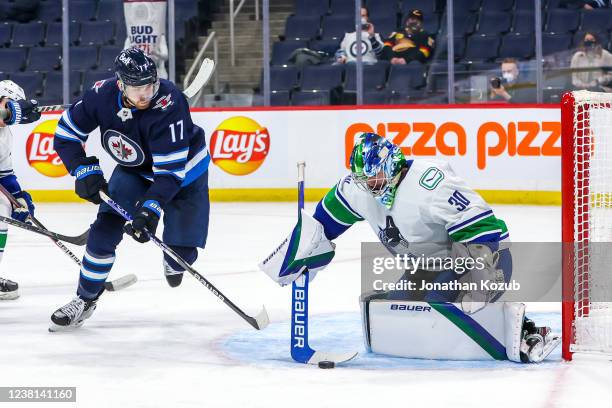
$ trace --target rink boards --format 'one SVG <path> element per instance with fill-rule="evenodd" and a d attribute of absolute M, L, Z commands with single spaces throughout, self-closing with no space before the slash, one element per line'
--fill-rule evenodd
<path fill-rule="evenodd" d="M 303 160 L 307 163 L 307 200 L 317 200 L 341 177 L 347 173 L 350 151 L 356 137 L 362 132 L 375 132 L 386 136 L 402 147 L 408 157 L 448 160 L 459 175 L 492 202 L 507 203 L 560 204 L 560 111 L 557 105 L 439 105 L 441 106 L 361 107 L 242 109 L 194 109 L 192 115 L 194 122 L 205 130 L 211 158 L 210 175 L 211 197 L 220 201 L 283 201 L 295 199 L 296 162 Z M 13 165 L 22 185 L 33 192 L 36 199 L 42 201 L 74 201 L 73 179 L 66 171 L 52 147 L 53 133 L 59 114 L 47 114 L 36 124 L 13 127 Z M 111 173 L 114 163 L 108 152 L 104 152 L 100 142 L 100 133 L 96 130 L 90 137 L 86 146 L 87 153 L 100 157 L 106 175 Z M 172 133 L 168 128 L 168 137 L 181 137 Z"/>

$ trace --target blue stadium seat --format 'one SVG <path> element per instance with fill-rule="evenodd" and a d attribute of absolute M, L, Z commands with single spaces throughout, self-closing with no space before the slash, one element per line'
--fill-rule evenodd
<path fill-rule="evenodd" d="M 295 0 L 295 16 L 321 16 L 327 14 L 329 10 L 329 0 Z"/>
<path fill-rule="evenodd" d="M 470 34 L 474 32 L 477 18 L 477 14 L 461 15 L 455 14 L 453 18 L 454 32 L 454 37 L 461 36 L 465 36 Z"/>
<path fill-rule="evenodd" d="M 506 12 L 511 10 L 514 5 L 514 0 L 483 0 L 482 5 L 482 12 L 502 11 Z"/>
<path fill-rule="evenodd" d="M 335 15 L 346 15 L 355 16 L 355 0 L 331 0 L 330 14 Z"/>
<path fill-rule="evenodd" d="M 514 20 L 512 30 L 514 33 L 521 34 L 530 34 L 535 32 L 535 16 L 533 12 L 525 11 L 524 13 L 523 11 L 519 12 L 517 11 L 514 16 Z"/>
<path fill-rule="evenodd" d="M 289 64 L 288 60 L 294 50 L 302 47 L 306 47 L 307 44 L 306 41 L 285 41 L 281 42 L 277 42 L 273 44 L 272 54 L 271 59 L 272 57 L 271 65 L 284 65 Z"/>
<path fill-rule="evenodd" d="M 117 20 L 124 20 L 124 11 L 123 2 L 114 0 L 100 0 L 98 8 L 97 19 L 99 21 L 114 21 L 118 23 L 120 22 Z M 177 7 L 175 4 L 175 10 Z"/>
<path fill-rule="evenodd" d="M 317 66 L 304 66 L 301 77 L 300 86 L 301 90 L 323 90 L 328 91 L 333 88 L 341 86 L 344 67 L 340 65 L 321 65 Z"/>
<path fill-rule="evenodd" d="M 90 88 L 98 81 L 108 79 L 114 80 L 115 77 L 114 72 L 104 71 L 85 71 L 83 78 L 83 90 L 86 90 Z"/>
<path fill-rule="evenodd" d="M 272 91 L 270 95 L 270 102 L 271 106 L 289 106 L 290 104 L 290 92 L 288 91 Z"/>
<path fill-rule="evenodd" d="M 316 51 L 321 51 L 326 53 L 333 57 L 335 53 L 340 47 L 340 40 L 315 40 L 310 42 L 309 48 Z"/>
<path fill-rule="evenodd" d="M 41 2 L 38 9 L 38 20 L 45 22 L 54 22 L 61 21 L 62 15 L 62 9 L 61 0 L 46 0 L 48 1 Z"/>
<path fill-rule="evenodd" d="M 70 69 L 73 71 L 85 71 L 93 69 L 97 66 L 97 49 L 92 47 L 71 47 L 69 52 L 70 64 Z"/>
<path fill-rule="evenodd" d="M 535 53 L 535 39 L 533 35 L 528 35 L 508 34 L 503 37 L 499 53 L 500 58 L 506 58 L 510 57 L 525 60 L 533 57 Z"/>
<path fill-rule="evenodd" d="M 464 58 L 470 61 L 487 61 L 495 59 L 498 57 L 498 50 L 500 41 L 498 37 L 492 37 L 472 36 L 468 38 Z"/>
<path fill-rule="evenodd" d="M 30 72 L 18 72 L 10 75 L 10 79 L 19 85 L 23 89 L 25 93 L 27 98 L 35 98 L 42 95 L 43 89 L 43 77 L 42 73 Z"/>
<path fill-rule="evenodd" d="M 62 22 L 53 22 L 47 24 L 46 41 L 45 39 L 46 46 L 62 46 Z M 69 41 L 71 45 L 77 43 L 79 36 L 80 30 L 79 23 L 73 22 L 69 22 Z"/>
<path fill-rule="evenodd" d="M 330 95 L 329 91 L 295 91 L 292 95 L 292 105 L 297 106 L 313 106 L 330 105 Z"/>
<path fill-rule="evenodd" d="M 272 91 L 289 91 L 293 89 L 297 86 L 298 82 L 298 77 L 299 71 L 297 67 L 293 66 L 282 67 L 278 66 L 273 66 L 270 73 L 271 83 L 270 87 Z"/>
<path fill-rule="evenodd" d="M 387 89 L 393 93 L 407 93 L 411 89 L 416 89 L 423 88 L 426 84 L 426 71 L 424 66 L 418 62 L 405 65 L 393 65 L 390 67 L 389 76 L 387 84 Z"/>
<path fill-rule="evenodd" d="M 354 19 L 349 16 L 327 16 L 323 18 L 322 29 L 322 39 L 342 39 L 346 33 L 355 31 Z"/>
<path fill-rule="evenodd" d="M 500 64 L 491 62 L 477 62 L 469 65 L 469 72 L 475 72 L 482 73 L 486 72 L 497 75 L 497 76 L 501 75 L 499 71 L 500 69 Z"/>
<path fill-rule="evenodd" d="M 586 11 L 582 13 L 582 19 L 581 30 L 586 31 L 608 31 L 612 30 L 612 9 L 595 9 L 597 10 Z"/>
<path fill-rule="evenodd" d="M 81 23 L 80 36 L 79 42 L 81 46 L 86 45 L 107 45 L 114 41 L 114 23 L 106 21 L 88 21 Z"/>
<path fill-rule="evenodd" d="M 535 3 L 534 0 L 516 0 L 515 9 L 515 11 L 529 11 L 533 13 L 535 13 L 535 6 L 534 8 Z M 546 5 L 546 1 L 542 1 L 541 4 L 541 8 L 544 9 Z"/>
<path fill-rule="evenodd" d="M 375 28 L 375 32 L 380 34 L 380 35 L 383 40 L 393 32 L 397 32 L 398 28 L 397 18 L 392 16 L 385 18 L 378 18 L 375 20 L 371 20 L 371 21 Z"/>
<path fill-rule="evenodd" d="M 548 10 L 548 15 L 546 28 L 546 32 L 562 33 L 573 32 L 577 30 L 580 22 L 580 13 L 574 10 L 558 9 Z"/>
<path fill-rule="evenodd" d="M 70 21 L 80 22 L 93 20 L 95 16 L 96 8 L 96 3 L 91 1 L 85 0 L 71 0 L 69 4 L 69 17 Z"/>
<path fill-rule="evenodd" d="M 114 39 L 115 44 L 119 45 L 123 45 L 124 44 L 127 37 L 126 29 L 126 25 L 124 21 L 116 23 L 115 24 L 115 41 Z"/>
<path fill-rule="evenodd" d="M 320 17 L 316 16 L 289 16 L 286 21 L 285 29 L 285 33 L 284 35 L 287 40 L 307 40 L 312 39 L 318 36 L 320 29 Z"/>
<path fill-rule="evenodd" d="M 50 72 L 46 74 L 45 88 L 43 92 L 43 96 L 44 100 L 51 101 L 51 103 L 56 103 L 61 102 L 63 93 L 63 81 L 62 72 Z M 72 96 L 81 92 L 81 73 L 77 71 L 71 71 L 69 77 L 69 91 Z"/>
<path fill-rule="evenodd" d="M 456 16 L 464 16 L 478 12 L 481 6 L 482 0 L 455 0 L 454 5 L 454 11 Z"/>
<path fill-rule="evenodd" d="M 26 55 L 26 48 L 9 48 L 7 49 L 0 49 L 0 72 L 12 73 L 23 69 L 25 65 Z"/>
<path fill-rule="evenodd" d="M 572 34 L 550 34 L 544 33 L 542 37 L 542 51 L 544 56 L 560 52 L 566 51 L 571 49 L 572 39 Z"/>
<path fill-rule="evenodd" d="M 387 93 L 384 89 L 379 91 L 365 91 L 363 97 L 363 103 L 367 105 L 383 105 L 387 104 Z"/>
<path fill-rule="evenodd" d="M 44 38 L 45 24 L 41 22 L 32 22 L 30 23 L 14 24 L 12 44 L 13 47 L 33 47 L 42 45 Z"/>
<path fill-rule="evenodd" d="M 498 35 L 505 33 L 509 31 L 511 27 L 512 17 L 512 13 L 502 12 L 483 12 L 480 16 L 480 21 L 479 26 L 477 30 L 477 35 Z"/>
<path fill-rule="evenodd" d="M 368 3 L 368 7 L 370 18 L 373 21 L 379 18 L 387 18 L 395 16 L 399 13 L 398 2 L 397 0 L 372 0 Z"/>
<path fill-rule="evenodd" d="M 423 27 L 425 31 L 433 35 L 436 35 L 440 28 L 441 24 L 438 14 L 428 14 L 430 15 L 425 15 L 423 23 Z M 443 22 L 446 23 L 446 21 Z"/>
<path fill-rule="evenodd" d="M 46 72 L 59 69 L 61 65 L 61 59 L 62 51 L 60 47 L 55 46 L 51 47 L 38 47 L 30 49 L 29 62 L 27 69 L 29 71 Z"/>
<path fill-rule="evenodd" d="M 117 56 L 124 47 L 118 45 L 116 46 L 104 46 L 100 47 L 99 57 L 99 61 L 97 71 L 110 71 L 114 70 L 114 62 Z"/>
<path fill-rule="evenodd" d="M 369 65 L 363 65 L 363 87 L 364 91 L 371 91 L 380 90 L 384 88 L 386 82 L 387 72 L 389 64 L 385 62 L 378 62 L 380 63 Z M 344 86 L 344 90 L 354 92 L 356 91 L 356 64 L 348 64 L 345 69 L 346 75 Z"/>
<path fill-rule="evenodd" d="M 436 13 L 436 2 L 432 0 L 403 0 L 400 7 L 400 11 L 403 16 L 405 16 L 413 9 L 418 9 L 422 11 L 425 18 L 426 16 Z"/>
<path fill-rule="evenodd" d="M 11 40 L 12 34 L 13 25 L 9 23 L 0 23 L 0 47 L 5 47 L 9 45 Z"/>
<path fill-rule="evenodd" d="M 453 41 L 454 45 L 454 54 L 455 60 L 460 60 L 464 58 L 466 46 L 466 42 L 463 36 L 455 36 Z M 448 42 L 445 36 L 439 38 L 436 44 L 435 57 L 437 59 L 441 59 L 446 60 L 448 53 Z"/>

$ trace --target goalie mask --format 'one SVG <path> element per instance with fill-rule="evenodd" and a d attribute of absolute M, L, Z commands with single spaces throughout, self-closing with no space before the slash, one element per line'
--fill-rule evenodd
<path fill-rule="evenodd" d="M 392 143 L 388 140 L 374 133 L 364 133 L 359 138 L 354 147 L 350 158 L 351 172 L 352 179 L 359 188 L 368 192 L 374 196 L 381 204 L 390 209 L 392 207 L 398 185 L 401 178 L 401 171 L 406 163 L 406 159 L 400 148 Z"/>
<path fill-rule="evenodd" d="M 122 51 L 115 60 L 115 70 L 120 89 L 131 103 L 135 105 L 148 103 L 155 97 L 160 85 L 155 62 L 141 50 L 137 48 L 131 48 Z"/>

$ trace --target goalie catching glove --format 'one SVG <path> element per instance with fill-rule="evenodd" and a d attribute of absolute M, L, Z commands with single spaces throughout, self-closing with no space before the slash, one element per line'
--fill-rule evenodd
<path fill-rule="evenodd" d="M 323 269 L 330 263 L 334 256 L 335 245 L 325 237 L 323 225 L 302 210 L 297 223 L 292 232 L 264 261 L 259 264 L 259 268 L 281 286 L 289 284 L 299 278 L 305 271 L 310 271 L 309 280 L 312 280 L 318 271 Z"/>

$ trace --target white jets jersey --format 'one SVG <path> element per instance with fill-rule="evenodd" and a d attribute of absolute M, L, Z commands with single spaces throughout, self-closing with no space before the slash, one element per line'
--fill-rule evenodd
<path fill-rule="evenodd" d="M 0 178 L 13 174 L 12 162 L 11 158 L 12 140 L 12 134 L 8 126 L 0 128 Z"/>
<path fill-rule="evenodd" d="M 428 249 L 425 255 L 436 256 L 448 256 L 452 242 L 499 242 L 508 239 L 508 231 L 504 222 L 495 217 L 489 205 L 461 179 L 454 172 L 448 163 L 431 160 L 414 160 L 408 162 L 410 167 L 398 188 L 392 207 L 388 209 L 377 201 L 370 193 L 359 188 L 349 175 L 344 178 L 326 195 L 317 208 L 315 217 L 324 225 L 328 238 L 332 239 L 339 235 L 355 222 L 365 220 L 370 224 L 382 243 L 395 252 L 401 253 L 409 247 L 412 254 L 421 255 L 415 251 L 415 244 L 427 244 L 419 247 Z"/>

